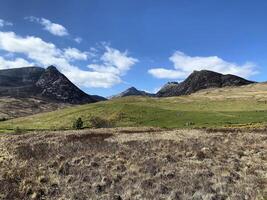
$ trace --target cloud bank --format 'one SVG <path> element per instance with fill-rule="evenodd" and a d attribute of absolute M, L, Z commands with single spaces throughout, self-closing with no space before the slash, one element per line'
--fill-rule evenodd
<path fill-rule="evenodd" d="M 257 73 L 255 64 L 251 62 L 246 62 L 245 64 L 241 65 L 234 63 L 226 61 L 216 56 L 211 56 L 205 57 L 195 56 L 195 57 L 187 55 L 181 51 L 177 51 L 168 59 L 173 63 L 174 67 L 173 69 L 159 68 L 152 68 L 148 70 L 148 73 L 157 78 L 166 79 L 183 79 L 187 77 L 192 71 L 197 70 L 202 70 L 204 69 L 219 72 L 225 74 L 232 74 L 240 76 L 247 78 Z"/>
<path fill-rule="evenodd" d="M 0 65 L 2 69 L 7 68 L 21 67 L 33 65 L 38 65 L 45 66 L 54 65 L 72 81 L 79 86 L 88 87 L 97 87 L 108 88 L 123 81 L 120 79 L 138 60 L 129 56 L 127 51 L 122 52 L 109 46 L 105 46 L 103 54 L 98 58 L 94 58 L 99 62 L 95 63 L 90 63 L 89 60 L 90 56 L 97 56 L 92 52 L 84 52 L 70 47 L 63 49 L 58 48 L 55 44 L 45 41 L 38 37 L 30 36 L 22 37 L 13 32 L 4 32 L 0 31 L 0 50 L 1 50 L 7 53 L 13 53 L 17 57 L 14 59 L 8 59 L 0 55 Z M 75 64 L 80 61 L 88 62 L 88 68 L 83 70 Z"/>

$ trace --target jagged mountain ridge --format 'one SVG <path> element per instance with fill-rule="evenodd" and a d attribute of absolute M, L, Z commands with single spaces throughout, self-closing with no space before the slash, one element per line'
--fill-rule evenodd
<path fill-rule="evenodd" d="M 64 103 L 76 104 L 91 103 L 99 101 L 100 97 L 88 95 L 72 83 L 66 76 L 61 73 L 54 66 L 50 66 L 46 69 L 39 67 L 29 67 L 12 69 L 4 70 L 0 70 L 0 97 L 6 96 L 24 98 L 35 97 L 47 100 L 48 101 L 54 101 Z"/>
<path fill-rule="evenodd" d="M 62 102 L 65 103 L 78 104 L 95 102 L 103 100 L 107 100 L 103 97 L 95 95 L 89 95 L 85 93 L 78 88 L 53 66 L 51 66 L 46 69 L 39 67 L 29 67 L 13 69 L 0 70 L 0 97 L 4 96 L 19 97 L 37 97 L 43 99 Z M 131 87 L 119 94 L 112 97 L 112 98 L 116 98 L 130 96 L 147 96 L 151 97 L 155 96 L 160 97 L 187 95 L 203 89 L 230 86 L 239 86 L 254 83 L 253 81 L 249 81 L 240 77 L 233 75 L 224 75 L 216 72 L 205 70 L 195 71 L 185 79 L 182 83 L 174 82 L 169 82 L 162 87 L 157 93 L 156 95 L 139 90 L 134 87 Z"/>
<path fill-rule="evenodd" d="M 224 75 L 223 74 L 207 70 L 202 70 L 200 71 L 195 71 L 186 78 L 183 82 L 179 83 L 175 82 L 170 82 L 164 86 L 157 92 L 156 96 L 159 97 L 179 96 L 183 95 L 187 95 L 198 91 L 203 89 L 212 88 L 219 88 L 229 86 L 240 86 L 255 83 L 255 82 L 247 80 L 243 78 L 233 75 L 230 74 Z"/>

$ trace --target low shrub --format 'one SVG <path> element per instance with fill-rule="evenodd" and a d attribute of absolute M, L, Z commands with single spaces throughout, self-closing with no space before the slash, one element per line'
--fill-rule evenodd
<path fill-rule="evenodd" d="M 80 116 L 79 118 L 74 121 L 73 124 L 73 129 L 74 129 L 78 130 L 83 128 L 83 122 Z"/>
<path fill-rule="evenodd" d="M 3 117 L 1 118 L 0 119 L 0 123 L 2 121 L 6 121 L 8 119 L 4 117 Z"/>
<path fill-rule="evenodd" d="M 14 134 L 19 134 L 23 133 L 23 129 L 19 128 L 21 127 L 16 127 L 14 131 L 16 133 Z"/>

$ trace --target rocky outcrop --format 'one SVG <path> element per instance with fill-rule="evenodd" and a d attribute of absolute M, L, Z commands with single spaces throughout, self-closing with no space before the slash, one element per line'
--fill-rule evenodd
<path fill-rule="evenodd" d="M 250 81 L 240 77 L 233 75 L 227 74 L 229 75 L 225 75 L 215 72 L 206 70 L 202 70 L 200 71 L 195 71 L 186 79 L 183 82 L 179 83 L 175 82 L 171 82 L 162 87 L 158 93 L 156 95 L 159 97 L 179 96 L 183 95 L 187 95 L 198 91 L 203 89 L 212 88 L 217 88 L 229 86 L 240 86 L 250 84 L 255 82 L 251 81 Z"/>

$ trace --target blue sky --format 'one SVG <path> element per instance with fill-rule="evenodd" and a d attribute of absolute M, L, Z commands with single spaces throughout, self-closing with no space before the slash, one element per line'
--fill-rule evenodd
<path fill-rule="evenodd" d="M 106 96 L 112 95 L 132 86 L 151 92 L 155 91 L 168 81 L 182 81 L 192 70 L 208 69 L 225 73 L 233 73 L 257 81 L 263 81 L 267 80 L 267 35 L 267 2 L 262 0 L 234 0 L 223 0 L 219 1 L 211 0 L 156 0 L 77 0 L 2 0 L 0 8 L 0 68 L 10 68 L 30 64 L 46 67 L 49 63 L 55 65 L 74 82 L 86 92 Z"/>

